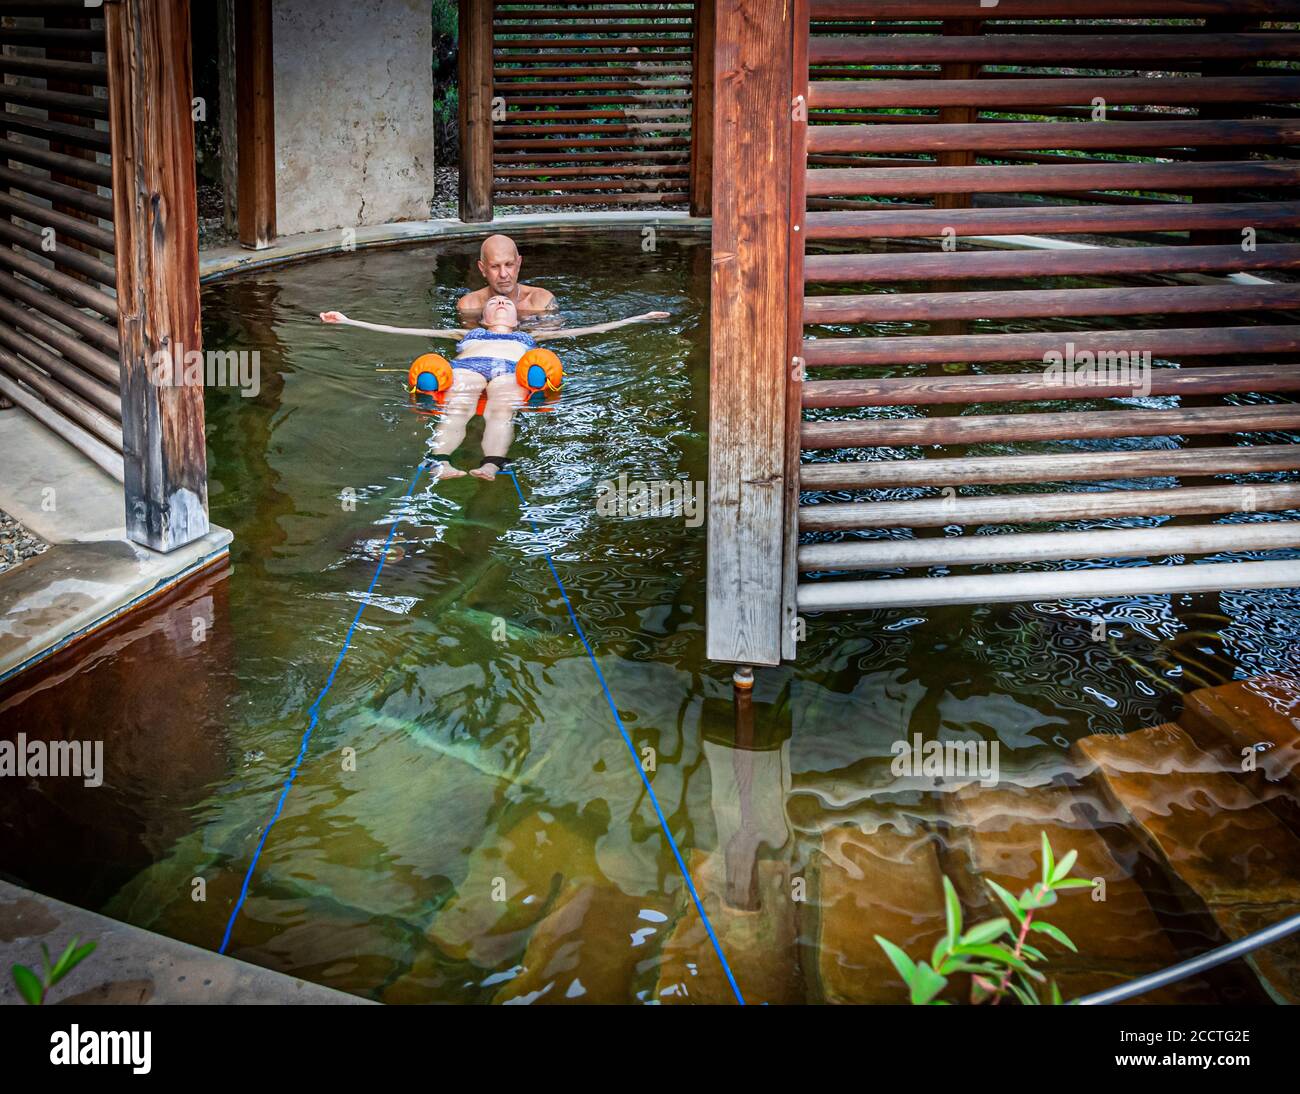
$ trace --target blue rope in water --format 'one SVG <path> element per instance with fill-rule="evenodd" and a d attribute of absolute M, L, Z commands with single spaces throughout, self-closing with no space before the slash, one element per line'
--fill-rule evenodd
<path fill-rule="evenodd" d="M 279 817 L 299 769 L 306 755 L 313 732 L 318 724 L 320 705 L 329 691 L 351 643 L 354 632 L 382 571 L 394 535 L 402 519 L 399 515 L 389 529 L 379 561 L 363 599 L 357 610 L 347 631 L 343 645 L 337 656 L 324 684 L 309 710 L 309 722 L 300 744 L 300 748 L 287 778 L 273 814 L 262 834 L 243 881 L 239 896 L 229 918 L 218 953 L 225 954 L 237 917 L 245 902 L 252 877 L 271 830 Z M 420 477 L 431 464 L 422 460 L 401 500 L 410 499 Z"/>
<path fill-rule="evenodd" d="M 692 899 L 720 961 L 722 968 L 739 1004 L 745 1002 L 677 844 L 651 785 L 641 765 L 634 745 L 623 723 L 592 648 L 550 554 L 546 553 L 544 557 L 560 591 L 572 622 L 590 660 L 618 730 L 631 756 Z M 251 880 L 272 828 L 281 815 L 285 802 L 309 747 L 312 735 L 319 722 L 319 708 L 330 689 L 350 647 L 353 635 L 382 571 L 394 535 L 402 519 L 399 515 L 389 529 L 379 561 L 363 599 L 356 612 L 346 634 L 344 642 L 323 686 L 308 711 L 309 721 L 296 756 L 272 816 L 263 832 L 243 880 L 239 896 L 229 918 L 218 953 L 225 953 L 237 918 L 246 900 Z M 410 499 L 421 475 L 432 465 L 427 460 L 420 463 L 402 499 Z M 503 474 L 510 476 L 523 509 L 527 510 L 528 505 L 514 472 L 506 469 Z M 535 533 L 541 532 L 536 523 L 528 518 Z"/>
<path fill-rule="evenodd" d="M 635 747 L 625 727 L 593 651 L 550 554 L 546 553 L 544 557 L 560 591 L 572 622 L 592 665 L 618 730 L 632 758 L 634 766 L 641 779 L 692 899 L 719 959 L 723 970 L 739 1004 L 743 1006 L 745 1002 L 722 948 L 650 782 L 641 764 Z M 522 507 L 526 512 L 528 505 L 514 472 L 505 470 L 501 473 L 511 476 Z M 528 516 L 529 522 L 536 534 L 540 532 L 538 525 Z"/>

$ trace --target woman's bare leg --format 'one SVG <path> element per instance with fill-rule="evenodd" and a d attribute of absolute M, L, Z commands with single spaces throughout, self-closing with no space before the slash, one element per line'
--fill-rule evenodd
<path fill-rule="evenodd" d="M 507 456 L 514 434 L 513 411 L 522 403 L 522 391 L 513 374 L 498 377 L 487 384 L 487 404 L 484 411 L 485 425 L 482 446 L 484 456 Z M 498 470 L 496 465 L 489 463 L 468 472 L 473 476 L 489 481 L 494 478 Z"/>
<path fill-rule="evenodd" d="M 486 384 L 486 378 L 470 369 L 453 369 L 453 384 L 448 391 L 438 429 L 430 447 L 430 453 L 449 456 L 456 451 L 464 440 L 467 424 L 475 410 L 478 398 Z M 444 459 L 434 468 L 435 478 L 451 478 L 462 477 L 467 473 L 455 467 Z"/>

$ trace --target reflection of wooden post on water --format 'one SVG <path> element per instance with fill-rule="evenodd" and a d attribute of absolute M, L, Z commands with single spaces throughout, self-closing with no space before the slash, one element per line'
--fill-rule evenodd
<path fill-rule="evenodd" d="M 13 787 L 0 797 L 0 827 L 8 833 L 0 854 L 0 868 L 54 897 L 92 906 L 109 897 L 129 878 L 162 858 L 195 829 L 194 810 L 229 773 L 230 757 L 226 732 L 236 654 L 228 606 L 229 566 L 224 559 L 0 686 L 0 726 L 11 741 L 21 729 L 29 741 L 102 744 L 101 785 L 89 787 L 78 777 L 42 777 Z M 73 849 L 71 856 L 49 855 L 52 846 Z"/>

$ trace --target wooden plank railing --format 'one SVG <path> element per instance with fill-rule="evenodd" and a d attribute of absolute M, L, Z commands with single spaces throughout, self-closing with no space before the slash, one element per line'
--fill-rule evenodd
<path fill-rule="evenodd" d="M 712 35 L 714 0 L 688 0 L 652 6 L 615 0 L 597 5 L 541 6 L 518 0 L 461 0 L 462 220 L 490 220 L 492 203 L 511 206 L 590 205 L 645 207 L 689 204 L 695 215 L 709 215 L 712 142 L 697 137 L 712 130 Z"/>
<path fill-rule="evenodd" d="M 714 306 L 714 440 L 729 450 L 713 467 L 717 532 L 741 527 L 764 507 L 738 512 L 726 469 L 765 437 L 767 414 L 785 415 L 781 656 L 792 657 L 797 611 L 1092 595 L 1107 584 L 1070 567 L 1030 573 L 1020 563 L 1286 550 L 1300 546 L 1300 447 L 1286 444 L 1300 428 L 1300 297 L 1293 280 L 1300 261 L 1300 33 L 1300 0 L 1004 0 L 989 9 L 947 0 L 810 0 L 797 6 L 789 53 L 791 97 L 805 95 L 790 154 L 768 162 L 790 172 L 789 257 L 803 257 L 786 283 L 751 269 L 745 304 Z M 716 386 L 738 326 L 775 304 L 784 291 L 786 357 L 752 355 L 748 384 L 765 389 L 797 360 L 806 369 L 783 401 L 735 418 L 736 397 Z M 1300 563 L 1287 558 L 1124 568 L 1116 593 L 1300 584 Z M 713 629 L 735 627 L 734 597 L 776 596 L 777 580 L 761 548 L 736 559 L 728 538 L 729 566 L 711 557 L 710 654 L 771 652 L 771 641 L 736 642 Z M 719 185 L 754 201 L 732 217 L 769 215 L 777 194 L 763 176 L 745 172 L 720 123 L 715 148 Z M 719 85 L 736 76 L 721 67 L 744 44 L 745 4 L 719 9 Z M 715 227 L 715 266 L 735 267 L 747 252 Z M 898 529 L 960 527 L 962 536 L 898 538 Z M 1098 527 L 1119 517 L 1142 517 L 1146 525 L 1177 516 L 1176 526 Z M 997 237 L 1033 235 L 1052 241 L 1028 250 Z M 885 573 L 937 566 L 943 575 L 900 578 Z M 881 571 L 870 580 L 836 580 L 851 571 Z M 747 140 L 768 126 L 751 112 Z M 1088 365 L 1069 379 L 1052 364 Z"/>

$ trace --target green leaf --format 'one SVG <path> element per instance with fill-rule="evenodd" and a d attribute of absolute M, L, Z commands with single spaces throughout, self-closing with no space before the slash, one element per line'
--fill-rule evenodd
<path fill-rule="evenodd" d="M 1052 1005 L 1063 1005 L 1063 1000 L 1057 983 L 1053 980 L 1050 984 L 1050 1001 Z"/>
<path fill-rule="evenodd" d="M 71 955 L 74 951 L 79 941 L 78 936 L 74 935 L 58 959 L 50 969 L 50 985 L 54 984 L 68 971 L 66 964 Z"/>
<path fill-rule="evenodd" d="M 982 957 L 1023 971 L 1030 971 L 1027 964 L 1008 950 L 1000 946 L 994 945 L 982 945 L 980 946 L 961 946 L 956 952 L 966 956 Z"/>
<path fill-rule="evenodd" d="M 908 986 L 911 986 L 916 977 L 916 965 L 900 947 L 876 934 L 875 939 Z"/>
<path fill-rule="evenodd" d="M 916 969 L 916 975 L 911 987 L 911 1001 L 913 1005 L 927 1005 L 947 985 L 946 977 L 941 976 L 923 961 Z"/>
<path fill-rule="evenodd" d="M 1021 906 L 1026 910 L 1034 910 L 1050 906 L 1056 902 L 1057 898 L 1054 892 L 1040 884 L 1036 884 L 1033 889 L 1024 891 L 1020 898 Z"/>
<path fill-rule="evenodd" d="M 1077 953 L 1078 949 L 1069 937 L 1060 929 L 1052 924 L 1036 920 L 1030 927 L 1031 931 L 1036 931 L 1046 934 L 1072 951 Z"/>
<path fill-rule="evenodd" d="M 1057 882 L 1053 885 L 1055 889 L 1092 888 L 1094 883 L 1090 880 L 1081 878 L 1068 878 Z"/>
<path fill-rule="evenodd" d="M 22 965 L 14 964 L 11 969 L 13 980 L 20 994 L 29 1005 L 41 1005 L 44 990 L 40 981 L 30 969 Z"/>
<path fill-rule="evenodd" d="M 1008 982 L 1007 987 L 1023 1005 L 1038 1005 L 1038 1001 L 1035 994 L 1014 983 Z"/>
<path fill-rule="evenodd" d="M 1077 851 L 1071 850 L 1064 856 L 1056 866 L 1051 876 L 1050 883 L 1054 884 L 1067 877 L 1077 858 Z"/>
<path fill-rule="evenodd" d="M 1020 949 L 1021 954 L 1032 960 L 1042 961 L 1046 959 L 1044 953 L 1026 942 L 1021 944 Z"/>
<path fill-rule="evenodd" d="M 69 972 L 93 952 L 97 947 L 97 942 L 92 941 L 77 949 L 70 957 L 65 972 Z"/>
<path fill-rule="evenodd" d="M 1024 913 L 1019 902 L 1010 892 L 990 879 L 985 879 L 988 885 L 1002 901 L 1015 918 L 1018 924 L 1024 921 Z"/>
<path fill-rule="evenodd" d="M 949 940 L 946 934 L 937 940 L 932 950 L 931 957 L 931 965 L 938 970 L 950 955 Z"/>
<path fill-rule="evenodd" d="M 962 927 L 962 915 L 959 901 L 954 887 L 949 879 L 945 875 L 943 882 L 946 910 L 948 947 L 950 951 L 956 948 Z"/>
<path fill-rule="evenodd" d="M 1049 883 L 1054 869 L 1054 856 L 1045 831 L 1040 831 L 1042 863 L 1042 883 L 1045 885 Z"/>
<path fill-rule="evenodd" d="M 1004 934 L 1010 932 L 1009 920 L 1004 917 L 1000 917 L 974 926 L 963 935 L 960 941 L 964 944 L 982 944 L 990 942 Z"/>

